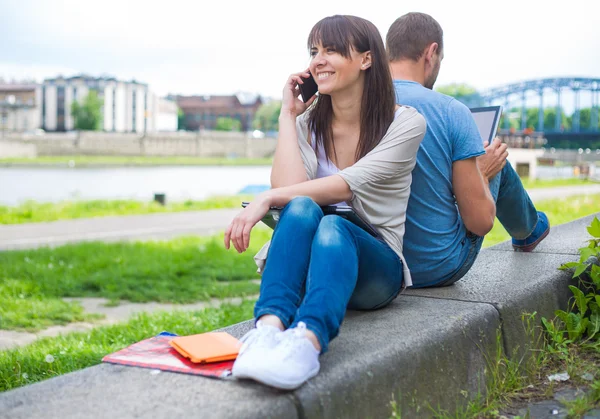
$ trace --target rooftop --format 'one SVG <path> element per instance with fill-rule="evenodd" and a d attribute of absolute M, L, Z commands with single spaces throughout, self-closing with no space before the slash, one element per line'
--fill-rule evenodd
<path fill-rule="evenodd" d="M 0 84 L 0 92 L 26 92 L 35 91 L 35 90 L 37 86 L 36 84 L 25 84 L 11 83 L 9 84 Z"/>

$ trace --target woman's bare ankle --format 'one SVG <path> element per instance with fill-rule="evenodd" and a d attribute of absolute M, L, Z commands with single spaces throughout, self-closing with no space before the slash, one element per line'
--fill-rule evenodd
<path fill-rule="evenodd" d="M 257 320 L 259 320 L 264 324 L 276 327 L 282 331 L 286 328 L 284 326 L 280 319 L 276 316 L 271 314 L 267 314 L 262 316 Z"/>
<path fill-rule="evenodd" d="M 306 330 L 306 336 L 313 345 L 315 348 L 320 353 L 322 348 L 318 339 L 314 332 L 310 331 L 311 330 Z"/>

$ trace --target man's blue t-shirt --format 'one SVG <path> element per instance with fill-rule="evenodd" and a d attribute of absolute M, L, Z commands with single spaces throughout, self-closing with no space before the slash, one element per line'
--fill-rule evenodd
<path fill-rule="evenodd" d="M 403 254 L 410 270 L 415 288 L 432 285 L 448 278 L 460 268 L 466 259 L 469 248 L 466 238 L 466 229 L 459 214 L 452 188 L 452 163 L 484 154 L 483 142 L 470 111 L 466 106 L 453 98 L 426 88 L 413 81 L 394 80 L 397 103 L 414 107 L 426 118 L 427 130 L 418 152 L 416 165 L 412 174 L 411 194 L 408 203 L 403 246 Z"/>

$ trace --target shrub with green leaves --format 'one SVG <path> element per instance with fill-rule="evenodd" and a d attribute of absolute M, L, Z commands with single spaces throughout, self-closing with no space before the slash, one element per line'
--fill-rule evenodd
<path fill-rule="evenodd" d="M 557 310 L 556 315 L 559 321 L 549 321 L 543 317 L 542 321 L 553 343 L 553 348 L 563 352 L 567 344 L 579 342 L 586 343 L 600 342 L 600 267 L 597 263 L 600 259 L 600 220 L 596 216 L 587 230 L 592 237 L 588 242 L 588 246 L 579 249 L 580 256 L 579 261 L 563 264 L 559 269 L 563 270 L 574 269 L 573 278 L 579 278 L 579 287 L 571 285 L 569 287 L 573 294 L 574 300 L 573 304 L 569 311 Z"/>

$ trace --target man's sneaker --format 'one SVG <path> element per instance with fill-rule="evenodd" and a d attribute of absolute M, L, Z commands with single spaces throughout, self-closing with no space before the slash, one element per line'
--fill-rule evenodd
<path fill-rule="evenodd" d="M 536 225 L 533 231 L 530 236 L 524 239 L 520 240 L 512 238 L 512 246 L 515 251 L 524 252 L 529 252 L 533 251 L 538 244 L 548 235 L 550 230 L 550 226 L 549 221 L 544 212 L 538 211 L 538 220 Z"/>
<path fill-rule="evenodd" d="M 256 325 L 256 328 L 252 329 L 240 339 L 243 344 L 233 365 L 232 370 L 232 375 L 239 378 L 253 378 L 254 371 L 265 357 L 279 342 L 278 336 L 284 332 L 273 326 L 265 324 L 259 320 Z"/>
<path fill-rule="evenodd" d="M 253 365 L 247 367 L 243 375 L 244 378 L 250 378 L 267 385 L 277 388 L 287 390 L 296 389 L 319 372 L 320 367 L 319 360 L 319 353 L 306 335 L 306 325 L 301 321 L 296 328 L 289 329 L 277 336 L 278 344 L 273 348 L 253 358 Z M 234 364 L 234 376 L 236 376 Z"/>

